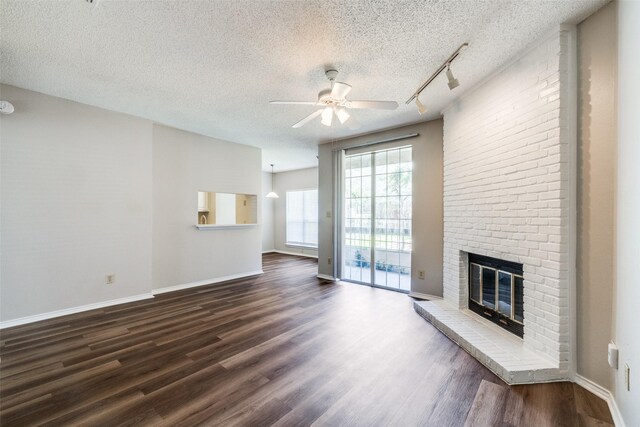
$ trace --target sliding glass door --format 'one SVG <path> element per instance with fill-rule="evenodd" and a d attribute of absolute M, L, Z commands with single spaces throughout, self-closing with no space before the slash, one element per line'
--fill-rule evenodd
<path fill-rule="evenodd" d="M 412 151 L 411 146 L 400 147 L 345 156 L 343 196 L 344 213 L 342 234 L 343 238 L 341 277 L 344 280 L 401 291 L 409 291 L 411 274 L 412 180 Z"/>

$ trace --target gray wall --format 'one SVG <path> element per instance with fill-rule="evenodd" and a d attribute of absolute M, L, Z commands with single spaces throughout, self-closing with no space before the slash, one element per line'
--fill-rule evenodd
<path fill-rule="evenodd" d="M 438 296 L 442 296 L 443 228 L 443 198 L 442 194 L 443 184 L 443 123 L 441 119 L 412 125 L 354 138 L 321 145 L 319 149 L 319 204 L 320 208 L 319 241 L 319 274 L 331 276 L 334 270 L 327 260 L 333 257 L 333 219 L 332 204 L 333 180 L 331 152 L 333 148 L 347 148 L 411 133 L 419 133 L 419 136 L 406 141 L 413 144 L 413 242 L 412 265 L 412 292 Z M 417 279 L 418 270 L 426 270 L 426 280 Z"/>
<path fill-rule="evenodd" d="M 619 408 L 627 426 L 640 426 L 640 286 L 638 282 L 638 258 L 640 250 L 640 88 L 638 47 L 640 39 L 640 2 L 632 0 L 623 0 L 618 2 L 618 96 L 617 103 L 618 121 L 617 192 L 616 215 L 616 296 L 614 304 L 614 321 L 615 339 L 620 349 L 620 367 L 615 373 L 613 390 Z M 627 390 L 624 380 L 624 363 L 628 363 L 631 369 L 631 391 Z"/>
<path fill-rule="evenodd" d="M 153 125 L 153 289 L 254 272 L 261 271 L 261 233 L 258 225 L 246 228 L 198 230 L 195 226 L 197 215 L 197 191 L 203 191 L 262 195 L 261 149 L 223 141 L 159 125 Z M 258 217 L 260 218 L 263 197 L 258 198 Z"/>
<path fill-rule="evenodd" d="M 614 224 L 616 153 L 616 99 L 615 95 L 617 72 L 616 43 L 616 3 L 612 2 L 578 25 L 578 184 L 577 273 L 577 373 L 607 388 L 611 386 L 611 372 L 606 359 L 607 346 L 612 337 L 612 309 L 614 290 Z"/>
<path fill-rule="evenodd" d="M 292 246 L 286 245 L 286 192 L 289 191 L 314 189 L 318 189 L 318 168 L 307 168 L 298 170 L 276 173 L 274 187 L 277 193 L 280 197 L 274 201 L 274 249 L 278 251 L 317 257 L 318 249 Z"/>
<path fill-rule="evenodd" d="M 151 267 L 152 197 L 151 193 L 152 147 L 152 122 L 145 120 L 9 86 L 1 85 L 1 98 L 12 102 L 17 110 L 10 116 L 0 115 L 1 161 L 1 219 L 0 320 L 5 321 L 90 304 L 148 294 L 151 290 Z M 104 277 L 109 274 L 116 274 L 115 284 L 106 285 Z"/>
<path fill-rule="evenodd" d="M 259 227 L 229 230 L 196 231 L 197 190 L 207 190 L 261 194 L 261 153 L 259 149 L 218 140 L 154 124 L 149 121 L 9 86 L 1 85 L 1 97 L 15 104 L 15 114 L 0 117 L 1 159 L 1 202 L 0 321 L 5 322 L 93 304 L 107 304 L 132 298 L 149 297 L 154 289 L 234 275 L 246 274 L 261 270 L 261 235 Z M 106 286 L 104 277 L 115 273 L 115 283 Z"/>

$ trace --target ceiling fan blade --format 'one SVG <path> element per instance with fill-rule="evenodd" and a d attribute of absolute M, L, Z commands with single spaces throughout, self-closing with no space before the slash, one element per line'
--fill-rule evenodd
<path fill-rule="evenodd" d="M 299 128 L 320 115 L 323 111 L 323 109 L 320 109 L 316 111 L 307 116 L 292 126 L 292 128 Z"/>
<path fill-rule="evenodd" d="M 283 105 L 317 105 L 317 102 L 308 101 L 271 101 L 268 103 L 272 104 Z"/>
<path fill-rule="evenodd" d="M 360 109 L 376 109 L 393 110 L 398 107 L 398 103 L 394 101 L 349 101 L 345 104 L 347 108 Z"/>
<path fill-rule="evenodd" d="M 331 97 L 335 99 L 341 100 L 345 99 L 346 96 L 350 91 L 352 87 L 348 84 L 339 82 L 335 82 L 332 89 L 331 93 Z"/>

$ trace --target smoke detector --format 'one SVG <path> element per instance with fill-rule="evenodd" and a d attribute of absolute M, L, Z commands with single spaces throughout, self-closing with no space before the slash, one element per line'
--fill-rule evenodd
<path fill-rule="evenodd" d="M 14 112 L 14 107 L 10 102 L 2 100 L 0 100 L 0 113 L 5 114 L 10 114 Z"/>

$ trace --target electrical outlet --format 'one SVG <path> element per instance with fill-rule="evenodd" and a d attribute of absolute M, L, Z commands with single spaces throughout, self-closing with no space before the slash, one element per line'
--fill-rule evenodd
<path fill-rule="evenodd" d="M 326 211 L 326 218 L 331 218 L 331 211 Z"/>
<path fill-rule="evenodd" d="M 330 265 L 332 264 L 332 259 L 330 256 L 327 260 L 327 264 Z"/>
<path fill-rule="evenodd" d="M 418 279 L 424 280 L 425 278 L 425 271 L 423 270 L 418 270 Z"/>
<path fill-rule="evenodd" d="M 625 378 L 625 384 L 628 392 L 629 390 L 630 392 L 630 367 L 628 363 L 625 363 L 625 368 L 624 372 Z"/>
<path fill-rule="evenodd" d="M 115 281 L 115 274 L 109 274 L 111 275 L 107 275 L 106 278 L 105 283 L 108 284 L 113 284 Z"/>

